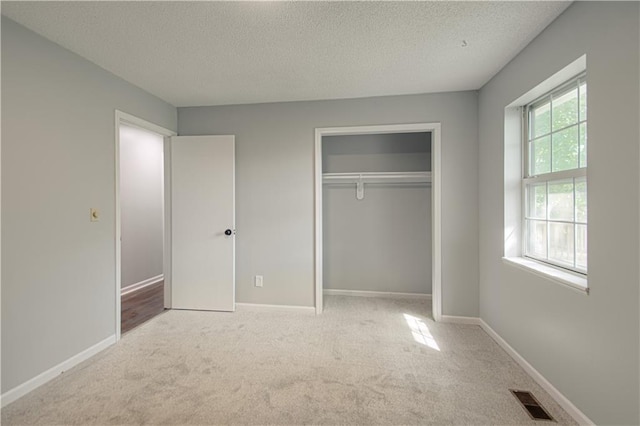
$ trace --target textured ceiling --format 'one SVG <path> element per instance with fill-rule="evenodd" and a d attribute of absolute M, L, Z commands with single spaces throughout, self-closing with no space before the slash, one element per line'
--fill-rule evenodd
<path fill-rule="evenodd" d="M 477 89 L 483 85 L 568 6 L 569 2 L 154 2 L 3 2 L 2 13 L 10 18 L 176 106 L 192 106 L 361 97 Z"/>

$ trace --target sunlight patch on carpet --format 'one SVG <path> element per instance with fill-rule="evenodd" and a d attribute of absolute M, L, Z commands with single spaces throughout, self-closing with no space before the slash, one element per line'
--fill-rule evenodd
<path fill-rule="evenodd" d="M 415 341 L 438 351 L 441 351 L 437 343 L 430 332 L 427 326 L 422 319 L 416 317 L 408 314 L 404 314 L 404 317 L 410 329 L 412 334 Z"/>

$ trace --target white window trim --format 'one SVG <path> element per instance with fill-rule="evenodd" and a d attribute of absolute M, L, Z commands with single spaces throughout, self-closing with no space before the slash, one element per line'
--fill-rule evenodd
<path fill-rule="evenodd" d="M 544 94 L 522 106 L 522 169 L 523 173 L 521 193 L 522 207 L 521 206 L 522 257 L 526 260 L 531 260 L 553 269 L 557 269 L 586 277 L 589 270 L 583 270 L 575 266 L 564 265 L 551 259 L 538 257 L 525 252 L 529 235 L 527 231 L 527 185 L 541 182 L 548 183 L 552 181 L 571 180 L 583 178 L 587 177 L 587 167 L 582 167 L 556 172 L 550 172 L 538 175 L 529 175 L 530 159 L 529 145 L 530 141 L 530 107 L 541 104 L 543 100 L 557 93 L 565 92 L 571 87 L 579 87 L 582 81 L 586 81 L 586 74 L 584 70 L 557 86 L 552 88 Z M 588 122 L 586 119 L 581 121 L 579 116 L 578 121 L 573 124 L 564 128 L 576 127 Z M 558 129 L 554 130 L 550 128 L 549 136 L 564 129 Z M 555 222 L 546 218 L 545 223 Z M 573 224 L 579 223 L 574 220 Z"/>
<path fill-rule="evenodd" d="M 522 183 L 524 175 L 523 139 L 522 106 L 529 104 L 576 76 L 586 71 L 587 57 L 582 55 L 571 63 L 505 106 L 504 162 L 504 232 L 503 236 L 504 250 L 503 263 L 555 283 L 584 295 L 589 295 L 588 276 L 528 258 L 523 257 L 523 233 L 522 226 L 524 214 L 523 203 Z"/>

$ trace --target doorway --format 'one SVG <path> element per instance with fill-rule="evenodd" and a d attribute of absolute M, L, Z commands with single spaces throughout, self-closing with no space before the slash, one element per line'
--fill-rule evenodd
<path fill-rule="evenodd" d="M 367 184 L 375 184 L 395 182 L 405 185 L 430 184 L 431 224 L 430 228 L 431 234 L 430 254 L 431 260 L 431 285 L 432 315 L 437 322 L 441 317 L 441 236 L 440 211 L 441 207 L 440 150 L 440 123 L 421 123 L 412 124 L 327 128 L 316 128 L 315 177 L 315 283 L 316 314 L 320 314 L 323 309 L 323 293 L 325 289 L 324 281 L 330 277 L 325 275 L 327 263 L 335 259 L 324 259 L 324 239 L 326 235 L 323 225 L 324 215 L 330 216 L 334 210 L 325 206 L 325 202 L 332 202 L 332 196 L 324 200 L 323 183 L 351 185 L 353 198 L 364 201 Z M 350 139 L 354 139 L 357 152 L 348 152 L 349 156 L 342 156 L 340 167 L 345 167 L 345 160 L 352 163 L 355 158 L 365 159 L 365 167 L 372 166 L 371 159 L 362 155 L 361 148 L 367 145 L 375 150 L 381 147 L 380 142 L 384 135 L 397 134 L 405 134 L 409 147 L 412 133 L 428 134 L 430 163 L 429 170 L 409 166 L 412 170 L 400 173 L 396 169 L 392 172 L 386 170 L 373 172 L 363 170 L 347 172 L 331 173 L 333 165 L 325 164 L 329 159 L 328 153 L 335 148 L 337 140 L 343 143 Z M 419 150 L 413 149 L 413 159 L 420 159 L 425 156 Z M 398 165 L 398 157 L 395 152 L 395 157 L 382 168 L 390 164 L 394 167 Z M 357 142 L 357 136 L 375 135 L 379 137 L 360 138 Z M 357 291 L 354 293 L 381 293 L 376 291 Z M 401 153 L 405 166 L 408 158 L 405 153 Z M 374 168 L 382 165 L 377 159 Z M 338 276 L 331 271 L 331 277 Z M 334 217 L 344 217 L 341 213 Z M 399 293 L 407 293 L 406 288 Z M 420 295 L 414 293 L 412 297 Z M 356 208 L 361 209 L 362 204 Z"/>
<path fill-rule="evenodd" d="M 169 211 L 167 207 L 169 201 L 168 158 L 168 139 L 174 132 L 120 111 L 116 111 L 116 332 L 117 340 L 124 333 L 147 321 L 170 307 L 170 254 L 167 249 L 169 242 Z"/>

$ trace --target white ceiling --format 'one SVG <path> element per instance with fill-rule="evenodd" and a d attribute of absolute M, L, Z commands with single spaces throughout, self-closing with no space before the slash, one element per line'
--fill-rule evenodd
<path fill-rule="evenodd" d="M 286 2 L 3 2 L 2 13 L 10 18 L 176 106 L 193 106 L 345 98 L 479 89 L 568 6 L 570 2 Z"/>

